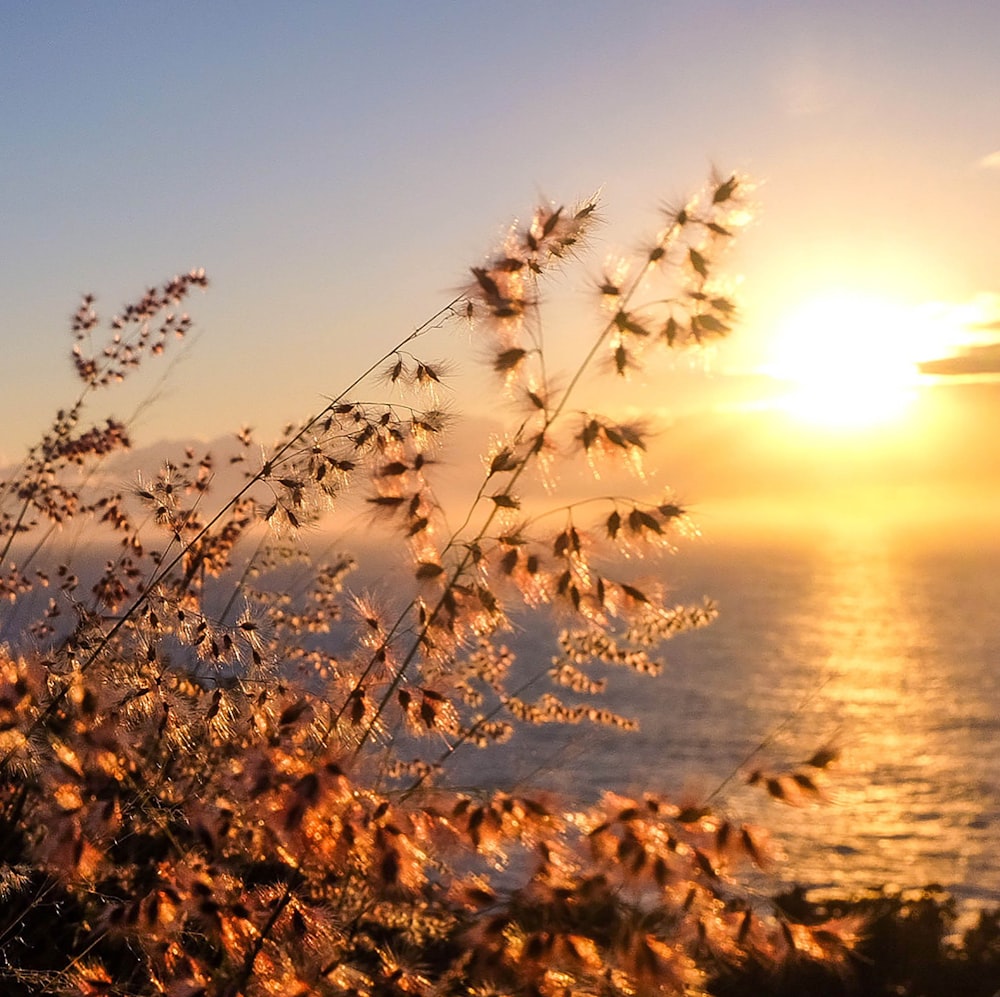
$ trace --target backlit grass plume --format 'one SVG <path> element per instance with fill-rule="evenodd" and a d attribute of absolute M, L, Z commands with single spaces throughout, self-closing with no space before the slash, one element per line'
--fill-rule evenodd
<path fill-rule="evenodd" d="M 740 867 L 769 861 L 764 833 L 703 807 L 682 806 L 653 793 L 631 800 L 608 794 L 593 807 L 531 790 L 456 789 L 448 770 L 456 752 L 486 751 L 532 723 L 635 724 L 599 699 L 613 667 L 656 676 L 661 642 L 712 620 L 713 606 L 673 606 L 633 572 L 635 555 L 672 544 L 688 515 L 670 494 L 616 494 L 559 502 L 558 467 L 638 466 L 647 447 L 648 423 L 583 406 L 589 379 L 628 377 L 654 349 L 686 349 L 730 332 L 736 308 L 717 276 L 717 262 L 745 215 L 742 179 L 718 176 L 693 200 L 664 214 L 662 231 L 631 260 L 610 264 L 596 279 L 598 301 L 572 367 L 553 372 L 542 334 L 545 281 L 585 252 L 598 205 L 540 206 L 493 254 L 468 270 L 463 290 L 269 448 L 241 429 L 229 453 L 190 451 L 127 477 L 103 471 L 107 458 L 129 448 L 128 427 L 111 418 L 83 428 L 93 396 L 148 363 L 191 324 L 176 306 L 208 281 L 199 269 L 148 292 L 102 330 L 90 295 L 72 319 L 72 358 L 83 388 L 0 487 L 0 983 L 4 994 L 306 995 L 698 993 L 723 966 L 845 962 L 857 926 L 795 923 L 740 885 Z M 466 473 L 464 506 L 446 509 L 435 487 L 454 415 L 440 403 L 450 368 L 421 349 L 445 352 L 450 327 L 472 338 L 504 400 L 504 426 Z M 352 588 L 352 572 L 371 544 L 326 563 L 304 561 L 297 537 L 342 516 L 378 532 L 384 579 Z M 519 662 L 504 637 L 530 617 L 559 619 L 562 630 L 537 663 Z M 78 561 L 71 535 L 103 551 L 96 569 Z M 216 494 L 227 467 L 243 475 L 228 494 Z M 534 479 L 549 484 L 549 500 L 531 498 Z"/>

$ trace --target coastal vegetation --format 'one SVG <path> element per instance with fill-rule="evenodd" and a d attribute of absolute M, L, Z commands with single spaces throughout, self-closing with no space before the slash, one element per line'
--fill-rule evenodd
<path fill-rule="evenodd" d="M 595 803 L 451 782 L 455 753 L 488 752 L 531 724 L 599 724 L 628 730 L 635 721 L 602 706 L 601 693 L 622 667 L 657 680 L 659 644 L 712 622 L 713 604 L 675 605 L 635 565 L 669 551 L 691 525 L 686 507 L 670 492 L 649 493 L 641 468 L 652 424 L 594 404 L 593 380 L 632 378 L 653 351 L 696 350 L 733 329 L 738 309 L 718 264 L 747 214 L 743 178 L 717 174 L 692 198 L 663 210 L 660 231 L 634 254 L 585 277 L 593 318 L 568 369 L 555 371 L 543 333 L 547 280 L 578 266 L 598 217 L 597 201 L 541 206 L 470 274 L 463 289 L 275 443 L 263 447 L 242 427 L 225 453 L 193 449 L 122 479 L 115 463 L 132 443 L 126 422 L 90 414 L 97 401 L 189 333 L 185 302 L 209 280 L 196 269 L 149 290 L 103 325 L 88 294 L 70 323 L 79 392 L 0 485 L 0 978 L 4 994 L 171 995 L 621 994 L 992 993 L 1000 966 L 998 917 L 987 913 L 956 942 L 948 899 L 929 892 L 827 901 L 764 894 L 744 873 L 773 867 L 766 834 L 706 802 L 608 793 Z M 472 338 L 503 399 L 503 430 L 484 441 L 479 461 L 462 468 L 467 493 L 457 513 L 435 487 L 455 414 L 441 401 L 449 367 L 423 350 L 445 350 L 453 328 Z M 380 535 L 381 578 L 356 587 L 352 551 L 321 561 L 305 542 L 342 516 Z M 818 796 L 837 752 L 820 745 L 809 758 L 745 777 L 780 804 Z M 506 636 L 544 616 L 560 623 L 554 645 L 532 661 L 518 660 Z M 566 500 L 559 474 L 580 467 L 601 484 Z M 631 491 L 606 490 L 618 466 L 633 472 Z M 103 552 L 95 572 L 80 555 Z"/>

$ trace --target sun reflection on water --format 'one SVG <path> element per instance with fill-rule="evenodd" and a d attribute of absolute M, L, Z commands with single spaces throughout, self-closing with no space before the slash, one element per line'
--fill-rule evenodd
<path fill-rule="evenodd" d="M 728 817 L 762 825 L 788 856 L 760 888 L 772 891 L 793 883 L 844 892 L 894 884 L 908 888 L 940 883 L 964 903 L 1000 904 L 1000 872 L 994 860 L 1000 844 L 1000 781 L 995 761 L 1000 747 L 1000 689 L 993 673 L 1000 656 L 1000 578 L 995 551 L 916 550 L 876 532 L 856 532 L 831 539 L 812 538 L 808 544 L 746 544 L 704 549 L 673 577 L 678 601 L 698 601 L 706 593 L 719 600 L 721 615 L 712 626 L 669 643 L 663 652 L 667 670 L 655 682 L 625 672 L 612 674 L 605 706 L 640 720 L 638 733 L 590 729 L 530 729 L 513 741 L 497 777 L 506 787 L 523 778 L 540 779 L 554 791 L 596 799 L 604 789 L 712 800 Z M 824 799 L 793 807 L 774 803 L 745 780 L 752 770 L 796 766 L 826 744 L 840 748 L 841 760 L 825 777 Z M 538 656 L 527 634 L 523 656 Z M 467 761 L 482 778 L 476 758 Z"/>
<path fill-rule="evenodd" d="M 983 676 L 962 675 L 961 647 L 949 637 L 948 605 L 934 605 L 933 583 L 885 536 L 871 535 L 835 539 L 817 548 L 810 588 L 803 595 L 799 620 L 813 629 L 817 664 L 825 674 L 823 690 L 811 709 L 815 732 L 835 727 L 834 737 L 843 748 L 843 767 L 833 776 L 829 803 L 783 817 L 791 860 L 800 875 L 821 885 L 861 887 L 892 883 L 914 886 L 936 883 L 986 886 L 981 868 L 974 868 L 975 856 L 982 863 L 981 838 L 997 820 L 997 784 L 989 743 L 996 747 L 998 717 L 984 701 L 984 730 L 969 722 L 969 697 L 977 695 Z"/>

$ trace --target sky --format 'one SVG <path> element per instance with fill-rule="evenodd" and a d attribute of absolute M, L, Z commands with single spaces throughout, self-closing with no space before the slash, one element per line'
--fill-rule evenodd
<path fill-rule="evenodd" d="M 1000 470 L 993 426 L 1000 425 L 1000 140 L 999 6 L 978 2 L 525 2 L 215 3 L 5 3 L 0 4 L 0 296 L 0 463 L 16 460 L 75 393 L 68 319 L 83 292 L 94 292 L 103 317 L 176 272 L 204 266 L 212 285 L 186 305 L 199 330 L 183 352 L 172 347 L 143 383 L 95 401 L 94 416 L 127 416 L 152 393 L 133 421 L 135 443 L 221 435 L 250 423 L 265 436 L 308 415 L 455 293 L 516 217 L 541 198 L 568 202 L 601 190 L 603 225 L 586 267 L 596 275 L 607 252 L 634 247 L 658 227 L 658 210 L 698 186 L 713 167 L 753 177 L 757 214 L 726 266 L 738 279 L 743 322 L 731 340 L 702 357 L 663 369 L 655 475 L 712 516 L 821 516 L 839 510 L 990 523 Z M 475 362 L 475 351 L 443 340 L 438 355 L 458 357 L 457 373 Z"/>

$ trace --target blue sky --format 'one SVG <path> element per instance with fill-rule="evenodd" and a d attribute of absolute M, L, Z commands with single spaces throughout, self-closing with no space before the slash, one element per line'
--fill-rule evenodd
<path fill-rule="evenodd" d="M 0 291 L 3 297 L 0 456 L 15 457 L 73 391 L 66 318 L 89 289 L 108 316 L 142 288 L 192 266 L 205 266 L 214 286 L 189 306 L 203 333 L 165 382 L 163 400 L 137 423 L 141 440 L 195 433 L 210 437 L 248 422 L 268 428 L 306 415 L 361 365 L 442 304 L 516 214 L 527 211 L 538 196 L 570 200 L 603 188 L 606 244 L 627 247 L 656 226 L 656 207 L 698 185 L 711 166 L 747 171 L 759 181 L 760 217 L 734 258 L 743 281 L 747 324 L 719 363 L 720 372 L 750 371 L 766 351 L 769 331 L 796 301 L 838 284 L 912 303 L 961 303 L 1000 292 L 1000 242 L 992 229 L 1000 210 L 1000 135 L 999 8 L 985 3 L 509 2 L 501 6 L 483 3 L 4 3 L 0 8 L 0 135 Z"/>

